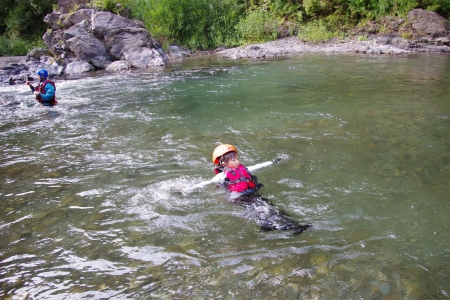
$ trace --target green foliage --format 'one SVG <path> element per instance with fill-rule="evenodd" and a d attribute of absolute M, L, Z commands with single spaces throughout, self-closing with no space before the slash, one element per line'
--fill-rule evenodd
<path fill-rule="evenodd" d="M 115 0 L 91 0 L 92 7 L 98 10 L 114 12 L 112 13 L 118 13 L 118 11 L 121 7 L 121 5 L 119 1 Z"/>
<path fill-rule="evenodd" d="M 93 8 L 97 9 L 98 10 L 114 12 L 117 1 L 111 0 L 92 0 L 91 3 Z"/>
<path fill-rule="evenodd" d="M 404 16 L 412 9 L 418 6 L 418 0 L 349 0 L 343 2 L 346 11 L 353 18 L 365 18 L 374 19 L 380 16 L 393 15 Z"/>
<path fill-rule="evenodd" d="M 34 41 L 26 40 L 16 36 L 12 36 L 2 35 L 0 38 L 0 56 L 23 56 L 27 54 L 31 50 L 35 48 L 44 48 L 46 47 L 42 40 L 43 39 L 39 39 Z"/>
<path fill-rule="evenodd" d="M 301 14 L 298 13 L 301 11 L 301 2 L 303 1 L 289 0 L 272 0 L 270 10 L 275 16 L 283 18 L 284 20 L 295 21 L 302 21 Z"/>
<path fill-rule="evenodd" d="M 362 20 L 371 20 L 386 16 L 405 16 L 413 8 L 421 8 L 435 11 L 450 19 L 450 0 L 92 0 L 91 5 L 95 8 L 119 14 L 131 12 L 132 18 L 141 20 L 149 31 L 166 49 L 170 43 L 176 43 L 194 50 L 215 48 L 221 46 L 230 47 L 248 43 L 261 42 L 275 39 L 280 36 L 299 33 L 300 38 L 314 42 L 324 41 L 341 35 Z M 42 18 L 57 6 L 57 0 L 0 0 L 0 54 L 20 55 L 26 52 L 32 43 L 26 41 L 40 40 L 47 27 Z"/>
<path fill-rule="evenodd" d="M 244 11 L 245 7 L 240 0 L 155 0 L 151 1 L 139 0 L 134 1 L 130 0 L 125 5 L 131 8 L 133 17 L 143 20 L 147 28 L 153 36 L 162 42 L 167 41 L 178 43 L 193 49 L 207 49 L 222 46 L 233 46 L 237 44 L 236 34 L 234 29 Z"/>
<path fill-rule="evenodd" d="M 10 14 L 11 11 L 14 6 L 14 0 L 0 0 L 0 35 L 5 33 L 7 28 L 6 20 Z"/>
<path fill-rule="evenodd" d="M 236 27 L 241 43 L 249 43 L 262 42 L 276 39 L 278 35 L 278 27 L 279 23 L 275 17 L 271 14 L 265 11 L 259 10 L 253 10 L 244 18 L 242 18 Z"/>
<path fill-rule="evenodd" d="M 0 34 L 7 33 L 10 35 L 19 35 L 28 38 L 34 38 L 39 35 L 42 36 L 45 31 L 46 25 L 43 21 L 46 14 L 51 12 L 53 8 L 53 4 L 57 3 L 57 0 L 42 0 L 38 1 L 32 0 L 0 0 L 2 3 L 2 8 L 0 11 L 0 17 L 3 21 L 3 25 L 4 31 L 0 32 Z M 5 7 L 3 3 L 10 6 Z"/>
<path fill-rule="evenodd" d="M 260 1 L 254 0 L 250 1 L 249 10 L 259 10 L 269 12 L 273 17 L 287 21 L 301 21 L 301 14 L 302 0 L 262 0 Z"/>
<path fill-rule="evenodd" d="M 411 39 L 413 36 L 411 32 L 405 32 L 401 34 L 401 37 L 405 39 Z"/>
<path fill-rule="evenodd" d="M 0 56 L 10 56 L 25 55 L 32 49 L 36 47 L 45 47 L 42 40 L 42 36 L 45 32 L 47 26 L 43 21 L 45 15 L 53 10 L 53 5 L 57 3 L 57 0 L 42 0 L 38 1 L 32 0 L 0 0 Z"/>
<path fill-rule="evenodd" d="M 315 17 L 318 13 L 320 10 L 319 1 L 317 0 L 304 0 L 304 9 L 307 16 L 311 17 Z"/>
<path fill-rule="evenodd" d="M 444 16 L 450 19 L 450 0 L 423 0 L 421 1 L 419 0 L 419 7 L 422 8 L 439 13 Z"/>
<path fill-rule="evenodd" d="M 312 21 L 303 26 L 301 26 L 299 31 L 298 38 L 305 41 L 313 43 L 317 43 L 324 42 L 337 37 L 343 36 L 343 33 L 337 29 L 331 24 L 322 19 L 318 20 Z"/>
<path fill-rule="evenodd" d="M 358 36 L 357 39 L 359 41 L 369 41 L 370 39 L 365 35 L 360 35 L 362 36 Z"/>

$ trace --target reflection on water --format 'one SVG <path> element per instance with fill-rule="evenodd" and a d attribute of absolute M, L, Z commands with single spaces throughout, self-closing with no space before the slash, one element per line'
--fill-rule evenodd
<path fill-rule="evenodd" d="M 445 299 L 449 297 L 450 254 L 448 248 L 449 235 L 450 155 L 450 58 L 445 56 L 306 55 L 294 58 L 259 62 L 198 60 L 172 65 L 163 71 L 89 77 L 71 81 L 57 80 L 59 106 L 52 108 L 40 107 L 24 86 L 0 87 L 0 113 L 0 197 L 0 297 L 26 299 L 176 299 Z M 294 237 L 291 232 L 260 232 L 257 223 L 245 217 L 245 208 L 228 202 L 223 191 L 211 185 L 188 195 L 180 193 L 184 188 L 212 177 L 211 152 L 219 142 L 233 143 L 239 150 L 242 163 L 252 165 L 282 155 L 289 158 L 282 163 L 256 171 L 259 181 L 264 184 L 261 194 L 302 224 L 312 223 L 312 229 Z"/>

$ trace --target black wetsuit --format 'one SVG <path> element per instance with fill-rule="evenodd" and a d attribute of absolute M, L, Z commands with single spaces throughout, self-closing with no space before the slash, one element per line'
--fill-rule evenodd
<path fill-rule="evenodd" d="M 246 207 L 247 211 L 245 215 L 247 217 L 255 220 L 260 225 L 262 231 L 282 230 L 292 230 L 296 234 L 303 232 L 312 226 L 311 224 L 301 225 L 290 217 L 287 213 L 273 205 L 269 200 L 255 192 L 253 193 L 243 195 L 233 200 L 233 202 L 241 204 Z"/>
<path fill-rule="evenodd" d="M 238 203 L 246 207 L 247 211 L 245 215 L 248 218 L 254 219 L 260 225 L 262 231 L 283 230 L 291 230 L 296 234 L 303 232 L 312 226 L 311 224 L 301 225 L 290 217 L 287 213 L 274 206 L 269 200 L 263 197 L 257 192 L 263 185 L 257 182 L 257 178 L 245 169 L 249 176 L 240 178 L 237 180 L 231 181 L 229 180 L 227 170 L 219 167 L 215 169 L 216 174 L 223 172 L 226 172 L 226 176 L 223 182 L 218 185 L 226 188 L 230 195 L 234 193 L 234 189 L 230 189 L 230 184 L 235 184 L 240 181 L 245 182 L 250 181 L 254 183 L 245 190 L 236 193 L 238 197 L 230 197 L 231 201 Z"/>

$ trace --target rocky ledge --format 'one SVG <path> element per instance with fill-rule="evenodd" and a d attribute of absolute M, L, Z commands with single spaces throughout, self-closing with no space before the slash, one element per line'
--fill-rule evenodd
<path fill-rule="evenodd" d="M 408 15 L 407 19 L 391 17 L 386 17 L 376 22 L 370 22 L 363 27 L 355 29 L 348 38 L 344 38 L 334 39 L 323 43 L 313 44 L 302 41 L 295 37 L 290 37 L 284 38 L 274 41 L 229 49 L 221 49 L 217 51 L 217 55 L 224 58 L 235 59 L 241 59 L 245 58 L 256 59 L 272 58 L 276 57 L 294 55 L 304 53 L 320 53 L 347 52 L 370 54 L 396 54 L 416 52 L 439 53 L 443 53 L 450 54 L 450 22 L 441 16 L 433 12 L 417 9 L 411 11 Z"/>
<path fill-rule="evenodd" d="M 387 17 L 377 22 L 370 22 L 363 27 L 357 29 L 346 39 L 341 38 L 322 43 L 313 44 L 302 41 L 295 37 L 287 37 L 274 41 L 227 49 L 223 48 L 212 52 L 202 52 L 192 53 L 187 49 L 174 45 L 170 46 L 166 54 L 161 47 L 140 24 L 122 17 L 106 12 L 97 12 L 92 10 L 82 9 L 72 14 L 52 14 L 47 16 L 46 21 L 52 26 L 43 37 L 48 49 L 35 49 L 18 62 L 0 58 L 0 84 L 17 84 L 37 79 L 36 71 L 41 68 L 46 68 L 52 78 L 66 74 L 76 74 L 98 69 L 105 69 L 110 72 L 127 71 L 136 68 L 163 67 L 166 61 L 212 53 L 222 59 L 266 59 L 308 53 L 329 53 L 340 52 L 372 54 L 433 53 L 450 54 L 450 22 L 436 13 L 418 9 L 411 11 L 406 19 Z"/>

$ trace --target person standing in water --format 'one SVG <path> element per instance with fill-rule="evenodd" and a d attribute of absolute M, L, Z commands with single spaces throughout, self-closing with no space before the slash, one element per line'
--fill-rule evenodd
<path fill-rule="evenodd" d="M 280 158 L 247 168 L 241 164 L 238 158 L 238 151 L 233 145 L 227 144 L 221 144 L 213 150 L 212 161 L 216 166 L 214 170 L 217 178 L 214 182 L 219 186 L 225 187 L 230 194 L 230 199 L 234 202 L 244 205 L 247 209 L 247 214 L 249 218 L 255 219 L 263 231 L 280 230 L 291 230 L 297 234 L 303 232 L 312 226 L 309 224 L 305 225 L 301 225 L 290 217 L 288 214 L 274 206 L 269 200 L 256 193 L 263 186 L 257 182 L 256 176 L 252 175 L 249 170 L 253 170 L 276 163 L 282 160 Z"/>
<path fill-rule="evenodd" d="M 56 88 L 55 83 L 51 80 L 48 79 L 48 73 L 46 69 L 41 69 L 36 72 L 39 77 L 39 84 L 35 87 L 27 80 L 26 83 L 30 88 L 35 96 L 36 96 L 36 100 L 44 106 L 52 106 L 58 103 L 55 96 Z"/>

